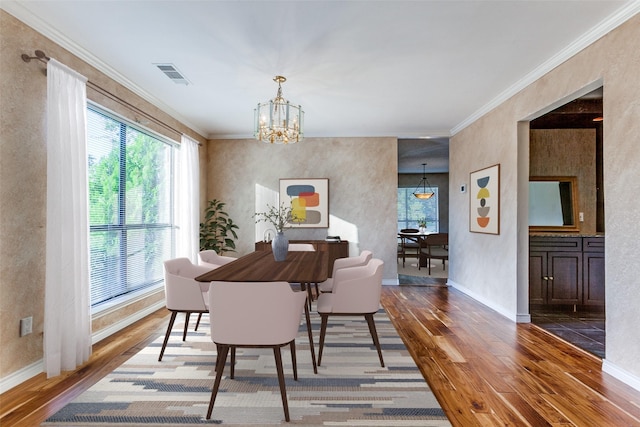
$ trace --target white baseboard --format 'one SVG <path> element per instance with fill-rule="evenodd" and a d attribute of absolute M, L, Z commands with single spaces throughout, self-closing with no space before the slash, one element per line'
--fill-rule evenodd
<path fill-rule="evenodd" d="M 467 288 L 449 279 L 447 282 L 447 284 L 469 296 L 478 302 L 486 306 L 494 311 L 517 323 L 518 319 L 515 313 L 505 311 L 502 307 L 495 305 L 494 303 L 479 295 Z"/>
<path fill-rule="evenodd" d="M 610 375 L 633 388 L 640 391 L 640 378 L 630 373 L 608 361 L 604 358 L 602 367 L 602 371 Z"/>
<path fill-rule="evenodd" d="M 104 329 L 92 335 L 92 345 L 130 325 L 165 306 L 164 299 L 140 311 L 135 313 Z M 1 379 L 0 380 L 0 393 L 3 393 L 37 375 L 44 372 L 44 358 L 13 373 Z"/>
<path fill-rule="evenodd" d="M 162 300 L 150 306 L 146 307 L 143 310 L 136 312 L 129 316 L 92 335 L 92 345 L 134 323 L 152 313 L 164 307 L 166 301 Z"/>
<path fill-rule="evenodd" d="M 44 372 L 44 360 L 40 358 L 40 360 L 13 373 L 5 377 L 0 380 L 0 393 L 4 393 L 14 387 L 18 385 L 43 372 Z"/>

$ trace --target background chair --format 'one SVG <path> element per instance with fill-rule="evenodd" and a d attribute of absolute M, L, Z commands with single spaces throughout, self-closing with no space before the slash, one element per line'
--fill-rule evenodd
<path fill-rule="evenodd" d="M 329 293 L 323 293 L 318 297 L 317 306 L 317 311 L 321 318 L 321 326 L 318 359 L 318 366 L 320 366 L 329 316 L 364 316 L 366 320 L 375 346 L 376 346 L 381 366 L 385 367 L 373 316 L 380 309 L 380 302 L 382 279 L 383 261 L 379 259 L 372 259 L 364 266 L 339 269 L 334 278 L 333 291 Z"/>
<path fill-rule="evenodd" d="M 280 347 L 290 345 L 294 376 L 297 381 L 297 367 L 295 353 L 295 341 L 301 321 L 306 296 L 305 292 L 294 292 L 287 282 L 212 282 L 209 291 L 209 304 L 211 312 L 211 338 L 217 348 L 216 375 L 206 419 L 210 419 L 214 404 L 219 388 L 228 352 L 232 350 L 231 366 L 233 370 L 236 347 L 253 348 L 273 348 L 281 395 L 286 421 L 290 421 Z"/>
<path fill-rule="evenodd" d="M 288 248 L 289 251 L 315 251 L 315 247 L 311 244 L 305 243 L 289 243 Z"/>
<path fill-rule="evenodd" d="M 208 313 L 208 301 L 207 296 L 208 288 L 208 284 L 195 281 L 194 278 L 209 271 L 211 268 L 192 264 L 188 258 L 179 258 L 171 260 L 164 261 L 165 295 L 167 309 L 171 311 L 171 315 L 160 354 L 158 360 L 161 361 L 173 327 L 178 312 L 184 312 L 186 316 L 183 334 L 183 341 L 185 341 L 188 327 L 189 318 L 191 313 Z"/>
<path fill-rule="evenodd" d="M 220 266 L 236 260 L 238 258 L 232 257 L 219 255 L 216 251 L 212 250 L 204 250 L 199 253 L 199 265 L 209 267 L 212 269 L 217 268 Z"/>
<path fill-rule="evenodd" d="M 289 243 L 288 247 L 288 251 L 296 252 L 304 252 L 302 251 L 311 252 L 315 252 L 315 248 L 313 244 L 307 243 Z M 308 301 L 309 309 L 310 311 L 312 302 L 311 299 L 312 293 L 310 288 L 308 291 L 310 298 Z M 307 286 L 311 286 L 311 282 L 307 284 L 300 284 L 303 289 Z M 318 294 L 318 286 L 316 282 L 315 286 L 316 290 L 316 294 Z"/>
<path fill-rule="evenodd" d="M 422 263 L 422 259 L 426 259 L 426 263 L 429 276 L 431 273 L 431 259 L 442 259 L 443 271 L 445 268 L 445 261 L 448 260 L 448 233 L 436 233 L 434 234 L 429 234 L 422 240 L 420 250 L 420 259 L 418 263 L 420 270 L 420 266 Z"/>
<path fill-rule="evenodd" d="M 358 256 L 352 257 L 339 258 L 334 261 L 333 269 L 331 276 L 326 281 L 319 283 L 316 289 L 317 294 L 319 295 L 318 288 L 320 292 L 331 292 L 333 288 L 333 278 L 335 277 L 337 270 L 344 268 L 355 267 L 365 265 L 371 260 L 372 256 L 372 252 L 367 250 L 363 250 Z"/>
<path fill-rule="evenodd" d="M 214 269 L 231 262 L 238 258 L 232 257 L 219 255 L 215 250 L 204 250 L 199 252 L 198 256 L 199 260 L 199 265 L 207 267 L 210 269 Z M 197 331 L 202 317 L 202 313 L 199 313 L 197 321 L 194 330 Z"/>
<path fill-rule="evenodd" d="M 398 258 L 402 258 L 403 268 L 405 265 L 405 261 L 407 256 L 419 258 L 419 254 L 420 246 L 417 239 L 412 239 L 408 237 L 399 235 Z M 406 229 L 401 229 L 399 233 L 419 233 L 419 229 L 408 228 Z"/>

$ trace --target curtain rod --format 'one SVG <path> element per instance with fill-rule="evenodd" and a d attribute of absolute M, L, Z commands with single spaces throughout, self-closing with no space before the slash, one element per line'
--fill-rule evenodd
<path fill-rule="evenodd" d="M 159 125 L 167 129 L 172 131 L 181 136 L 183 133 L 167 124 L 154 117 L 142 110 L 119 97 L 89 80 L 87 80 L 87 85 L 94 90 L 106 96 L 119 103 Z M 41 50 L 35 50 L 35 56 L 30 56 L 26 54 L 22 54 L 21 57 L 24 62 L 28 63 L 32 60 L 37 60 L 46 64 L 51 59 Z M 196 141 L 199 146 L 203 146 L 201 143 Z"/>

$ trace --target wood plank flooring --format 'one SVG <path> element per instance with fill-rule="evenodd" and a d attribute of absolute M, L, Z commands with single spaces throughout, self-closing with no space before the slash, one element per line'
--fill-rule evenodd
<path fill-rule="evenodd" d="M 533 325 L 515 324 L 454 289 L 438 286 L 384 286 L 382 303 L 436 396 L 454 426 L 574 426 L 599 427 L 640 426 L 640 393 L 602 372 L 600 359 L 561 340 Z M 160 310 L 122 331 L 96 344 L 91 359 L 76 371 L 48 380 L 41 374 L 0 396 L 0 426 L 36 426 L 165 331 L 169 311 Z"/>
<path fill-rule="evenodd" d="M 443 287 L 398 286 L 384 288 L 382 303 L 447 415 L 455 426 L 599 426 L 640 426 L 640 393 L 601 371 L 602 361 L 591 354 L 565 342 L 532 324 L 516 324 L 454 289 Z"/>

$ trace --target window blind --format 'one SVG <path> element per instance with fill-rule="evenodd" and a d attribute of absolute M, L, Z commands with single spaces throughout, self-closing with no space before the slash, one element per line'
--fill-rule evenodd
<path fill-rule="evenodd" d="M 97 305 L 135 291 L 163 283 L 164 278 L 163 261 L 170 258 L 175 253 L 173 207 L 173 160 L 175 145 L 152 133 L 139 128 L 90 104 L 87 115 L 90 243 L 91 259 L 91 306 Z"/>

